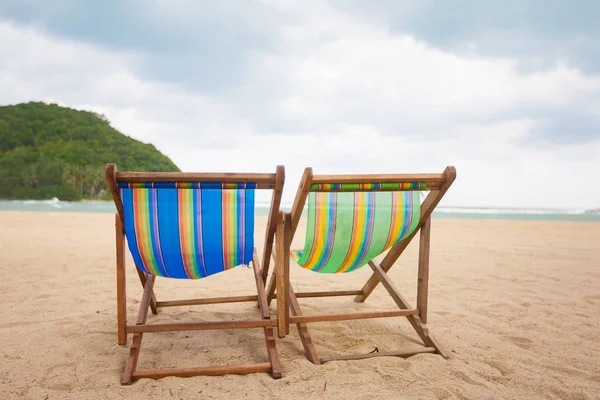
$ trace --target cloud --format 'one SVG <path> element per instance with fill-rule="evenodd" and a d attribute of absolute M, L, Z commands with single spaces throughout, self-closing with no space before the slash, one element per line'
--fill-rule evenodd
<path fill-rule="evenodd" d="M 518 59 L 519 67 L 531 71 L 548 69 L 564 63 L 571 65 L 587 73 L 600 73 L 600 43 L 596 40 L 600 35 L 600 26 L 596 23 L 600 17 L 600 7 L 596 0 L 579 0 L 575 3 L 558 0 L 510 0 L 499 2 L 468 0 L 437 1 L 433 0 L 380 0 L 377 7 L 357 0 L 333 0 L 336 9 L 370 21 L 397 34 L 408 34 L 442 49 L 456 53 L 482 56 Z"/>
<path fill-rule="evenodd" d="M 37 13 L 26 7 L 10 12 L 11 22 L 0 22 L 0 36 L 10 38 L 0 44 L 0 104 L 41 99 L 104 113 L 117 129 L 140 140 L 152 143 L 185 170 L 244 171 L 273 171 L 276 164 L 285 164 L 287 175 L 284 202 L 292 201 L 303 168 L 311 165 L 316 173 L 375 172 L 440 172 L 448 165 L 456 165 L 459 175 L 444 204 L 453 205 L 557 207 L 598 207 L 600 191 L 594 188 L 585 196 L 576 196 L 562 187 L 588 187 L 599 169 L 600 133 L 597 116 L 600 109 L 600 77 L 566 61 L 540 69 L 524 70 L 517 55 L 490 56 L 451 49 L 360 15 L 322 2 L 263 1 L 255 7 L 232 9 L 229 2 L 208 9 L 183 1 L 153 3 L 133 18 L 133 9 L 107 2 L 104 13 L 130 16 L 130 38 L 116 38 L 114 32 L 103 33 L 96 28 L 58 28 L 58 21 L 72 21 L 74 15 L 93 15 L 94 11 L 66 1 L 54 17 L 43 9 Z M 229 41 L 213 62 L 206 39 L 191 38 L 204 30 Z M 149 20 L 160 14 L 163 21 L 148 32 Z M 222 62 L 233 66 L 214 73 L 202 68 L 218 69 Z M 255 32 L 247 39 L 234 40 L 245 32 Z M 418 13 L 415 3 L 405 3 Z M 106 24 L 101 16 L 96 25 Z"/>
<path fill-rule="evenodd" d="M 46 32 L 58 38 L 84 42 L 107 51 L 132 52 L 138 56 L 139 62 L 132 66 L 133 71 L 144 79 L 183 84 L 187 87 L 210 92 L 217 92 L 240 85 L 244 78 L 244 59 L 249 50 L 266 47 L 270 39 L 268 30 L 274 19 L 268 15 L 269 8 L 245 5 L 237 1 L 199 2 L 184 0 L 144 2 L 142 8 L 139 2 L 130 0 L 94 2 L 74 0 L 49 0 L 42 2 L 31 0 L 18 1 L 0 0 L 0 15 L 23 26 Z"/>

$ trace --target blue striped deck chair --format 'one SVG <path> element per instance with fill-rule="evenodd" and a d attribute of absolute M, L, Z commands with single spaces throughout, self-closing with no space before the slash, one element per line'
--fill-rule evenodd
<path fill-rule="evenodd" d="M 279 275 L 282 269 L 283 278 L 273 275 L 266 291 L 269 303 L 277 292 L 277 300 L 285 298 L 281 319 L 285 320 L 285 332 L 289 333 L 289 324 L 296 323 L 306 356 L 314 364 L 321 364 L 329 361 L 359 359 L 381 356 L 394 356 L 407 357 L 419 353 L 438 353 L 446 358 L 447 355 L 430 335 L 427 326 L 427 309 L 429 269 L 430 225 L 431 214 L 455 179 L 456 169 L 448 166 L 442 174 L 364 175 L 325 175 L 313 176 L 311 167 L 306 169 L 301 181 L 290 213 L 282 213 L 281 235 L 276 235 L 276 247 L 285 249 L 278 259 L 281 265 L 274 274 Z M 310 322 L 333 321 L 405 316 L 425 345 L 415 348 L 354 355 L 335 356 L 319 358 L 306 325 Z M 355 296 L 355 302 L 364 302 L 380 282 L 400 309 L 389 311 L 320 315 L 303 315 L 297 298 L 339 296 Z M 307 270 L 320 274 L 350 273 L 368 265 L 374 273 L 360 290 L 317 292 L 294 292 L 290 283 L 289 264 L 290 260 Z M 420 232 L 417 293 L 417 305 L 414 309 L 394 285 L 387 273 L 419 231 Z M 307 221 L 304 248 L 295 252 L 289 248 L 308 199 Z M 386 252 L 380 264 L 374 259 Z M 429 192 L 421 204 L 421 192 Z M 282 284 L 276 284 L 278 279 L 283 280 Z"/>
<path fill-rule="evenodd" d="M 278 166 L 274 174 L 119 172 L 115 164 L 107 164 L 106 179 L 116 206 L 117 329 L 119 345 L 127 345 L 127 335 L 133 334 L 132 343 L 121 381 L 124 386 L 140 378 L 157 379 L 168 376 L 186 377 L 204 375 L 245 374 L 269 371 L 274 378 L 281 378 L 282 372 L 276 349 L 274 330 L 278 323 L 278 319 L 271 319 L 265 288 L 277 225 L 281 222 L 279 208 L 284 182 L 284 166 Z M 238 329 L 243 328 L 260 328 L 264 330 L 268 362 L 195 368 L 140 371 L 136 369 L 144 333 L 159 332 L 218 329 Z M 257 295 L 193 299 L 157 301 L 154 291 L 155 279 L 202 279 L 240 266 L 252 264 Z M 173 324 L 146 324 L 149 310 L 156 315 L 160 308 L 167 307 L 239 302 L 245 301 L 258 302 L 261 317 L 253 320 L 237 320 L 196 322 Z M 135 325 L 127 323 L 125 264 L 126 247 L 130 252 L 143 288 L 143 293 Z M 272 196 L 262 260 L 260 263 L 254 243 L 255 190 L 272 189 Z"/>

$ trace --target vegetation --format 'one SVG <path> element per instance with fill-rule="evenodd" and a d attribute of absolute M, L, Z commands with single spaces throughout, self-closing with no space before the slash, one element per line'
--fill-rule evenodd
<path fill-rule="evenodd" d="M 116 162 L 120 170 L 135 171 L 179 171 L 175 164 L 152 145 L 143 143 L 126 136 L 112 128 L 104 116 L 85 111 L 79 111 L 50 104 L 31 102 L 29 103 L 0 107 L 0 198 L 9 199 L 48 199 L 56 197 L 62 200 L 110 198 L 104 177 L 105 163 Z"/>

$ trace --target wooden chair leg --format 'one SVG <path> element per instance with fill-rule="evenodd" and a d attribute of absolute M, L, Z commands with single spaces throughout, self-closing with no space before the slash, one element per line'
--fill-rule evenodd
<path fill-rule="evenodd" d="M 257 292 L 258 302 L 263 319 L 270 320 L 270 311 L 267 303 L 267 299 L 263 279 L 256 249 L 254 249 L 253 267 Z M 282 377 L 282 370 L 280 361 L 277 353 L 276 344 L 274 336 L 274 331 L 272 327 L 265 327 L 264 330 L 267 352 L 271 366 L 271 373 L 273 378 L 278 379 Z"/>
<path fill-rule="evenodd" d="M 264 285 L 266 281 L 269 270 L 269 265 L 271 260 L 271 256 L 273 248 L 274 236 L 276 232 L 277 222 L 280 214 L 279 210 L 285 178 L 284 166 L 277 166 L 276 171 L 276 177 L 275 186 L 272 195 L 270 212 L 269 215 L 265 235 L 265 243 L 263 255 L 263 267 L 261 274 Z"/>
<path fill-rule="evenodd" d="M 417 291 L 417 308 L 419 311 L 419 316 L 423 324 L 427 324 L 428 292 L 429 270 L 430 231 L 431 225 L 431 216 L 426 221 L 420 232 L 419 249 L 418 274 Z"/>
<path fill-rule="evenodd" d="M 380 266 L 373 261 L 370 261 L 369 264 L 373 271 L 400 309 L 408 309 L 412 308 L 407 300 L 400 293 L 393 284 L 387 275 Z M 436 352 L 445 358 L 449 358 L 439 345 L 429 334 L 427 327 L 422 321 L 420 317 L 413 315 L 407 316 L 407 318 L 412 326 L 426 346 L 435 348 Z"/>
<path fill-rule="evenodd" d="M 267 295 L 267 304 L 270 305 L 271 301 L 275 298 L 276 288 L 277 279 L 276 276 L 276 271 L 273 271 L 273 272 L 270 279 L 268 284 Z"/>
<path fill-rule="evenodd" d="M 291 213 L 283 213 L 283 235 L 284 239 L 283 260 L 283 290 L 284 302 L 283 302 L 285 310 L 284 314 L 285 322 L 285 335 L 289 335 L 290 323 L 289 321 L 290 317 L 290 299 L 288 295 L 291 290 L 289 267 L 290 261 L 290 254 L 289 254 L 291 242 Z"/>
<path fill-rule="evenodd" d="M 266 288 L 267 303 L 270 307 L 271 300 L 275 297 L 276 283 L 275 276 L 276 272 L 275 268 L 274 268 L 268 283 L 266 279 L 264 265 L 263 265 L 261 269 L 261 276 L 263 279 L 263 283 L 267 289 Z M 274 259 L 272 260 L 275 264 L 277 261 L 275 253 L 271 250 L 270 255 Z M 257 302 L 257 307 L 259 306 Z"/>
<path fill-rule="evenodd" d="M 135 333 L 133 337 L 132 344 L 130 348 L 130 354 L 126 363 L 121 382 L 123 386 L 131 384 L 137 365 L 142 343 L 143 333 Z M 136 322 L 137 325 L 145 324 L 148 314 L 148 309 L 150 305 L 151 294 L 153 289 L 155 278 L 154 276 L 149 276 L 144 287 L 144 290 Z"/>
<path fill-rule="evenodd" d="M 116 266 L 117 296 L 117 321 L 118 343 L 120 345 L 125 345 L 127 342 L 126 328 L 127 318 L 126 295 L 125 253 L 124 247 L 125 243 L 122 223 L 118 214 L 115 215 L 116 239 Z"/>
<path fill-rule="evenodd" d="M 154 315 L 158 314 L 158 312 L 157 301 L 153 289 L 150 295 L 150 306 L 151 310 Z M 150 275 L 146 274 L 138 268 L 136 268 L 136 271 L 143 287 L 145 287 L 147 279 L 152 275 Z"/>
<path fill-rule="evenodd" d="M 284 212 L 280 213 L 280 218 L 276 232 L 276 256 L 277 258 L 275 280 L 276 280 L 277 302 L 278 337 L 281 338 L 285 337 L 287 328 L 286 313 L 286 285 L 285 281 L 286 277 L 284 264 L 290 261 L 285 259 L 285 247 L 286 243 L 285 236 L 283 218 Z"/>
<path fill-rule="evenodd" d="M 383 265 L 389 265 L 388 269 L 384 268 L 383 269 L 386 273 L 391 267 L 395 261 L 399 258 L 415 236 L 419 229 L 418 227 L 413 233 L 401 241 L 395 244 L 388 252 L 384 258 L 382 264 L 384 260 L 387 263 Z M 377 277 L 377 276 L 374 272 L 361 289 L 361 294 L 356 296 L 354 302 L 364 302 L 380 282 Z"/>
<path fill-rule="evenodd" d="M 321 361 L 318 356 L 311 337 L 307 327 L 306 323 L 297 323 L 296 326 L 298 330 L 299 334 L 304 350 L 305 355 L 309 361 L 311 361 L 313 364 L 320 365 Z M 291 311 L 294 316 L 301 316 L 302 312 L 294 291 L 290 285 L 289 292 L 289 296 Z"/>
<path fill-rule="evenodd" d="M 265 327 L 264 332 L 268 356 L 271 367 L 271 374 L 274 379 L 278 379 L 282 378 L 282 367 L 278 355 L 276 347 L 276 343 L 275 339 L 274 330 L 272 327 Z"/>

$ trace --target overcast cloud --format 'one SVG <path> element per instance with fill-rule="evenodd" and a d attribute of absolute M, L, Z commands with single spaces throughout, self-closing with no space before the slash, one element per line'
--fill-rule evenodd
<path fill-rule="evenodd" d="M 440 172 L 448 165 L 457 166 L 458 178 L 443 204 L 457 206 L 600 207 L 600 24 L 600 3 L 596 1 L 395 1 L 362 2 L 354 0 L 314 1 L 301 0 L 223 1 L 161 0 L 151 1 L 0 0 L 0 105 L 37 100 L 105 113 L 113 126 L 129 136 L 153 144 L 185 171 L 273 171 L 277 163 L 286 165 L 285 203 L 291 202 L 304 166 L 313 166 L 315 173 L 374 172 Z"/>

